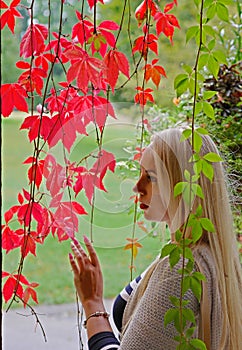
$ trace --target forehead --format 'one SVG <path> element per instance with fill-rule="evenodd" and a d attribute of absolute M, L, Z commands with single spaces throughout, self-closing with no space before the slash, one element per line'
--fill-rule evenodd
<path fill-rule="evenodd" d="M 154 152 L 154 151 L 150 146 L 146 148 L 146 149 L 143 153 L 141 158 L 140 165 L 146 170 L 155 170 Z"/>

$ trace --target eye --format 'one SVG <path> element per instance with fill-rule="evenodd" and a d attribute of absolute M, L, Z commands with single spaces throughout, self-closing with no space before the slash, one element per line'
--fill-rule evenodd
<path fill-rule="evenodd" d="M 153 175 L 147 172 L 147 179 L 152 182 L 156 182 L 157 180 L 156 176 Z"/>

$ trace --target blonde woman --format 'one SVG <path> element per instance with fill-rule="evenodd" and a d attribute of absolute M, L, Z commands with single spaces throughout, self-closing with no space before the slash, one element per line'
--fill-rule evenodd
<path fill-rule="evenodd" d="M 184 232 L 189 214 L 195 212 L 200 203 L 203 209 L 203 216 L 211 220 L 215 228 L 215 234 L 204 230 L 201 237 L 192 248 L 194 259 L 194 271 L 201 271 L 205 276 L 207 281 L 203 283 L 203 295 L 200 303 L 189 289 L 184 296 L 189 302 L 189 307 L 194 313 L 196 320 L 196 326 L 193 337 L 201 338 L 209 350 L 242 350 L 242 287 L 241 266 L 239 260 L 235 236 L 233 232 L 232 218 L 223 170 L 221 162 L 213 163 L 214 175 L 212 183 L 202 172 L 198 182 L 203 192 L 203 196 L 196 196 L 188 206 L 182 196 L 174 196 L 174 188 L 176 184 L 184 180 L 184 171 L 192 172 L 193 165 L 190 159 L 193 153 L 190 141 L 186 140 L 181 142 L 182 128 L 175 128 L 163 131 L 155 135 L 143 154 L 141 161 L 141 175 L 134 189 L 138 193 L 140 205 L 146 219 L 159 222 L 164 221 L 168 224 L 171 234 L 171 241 L 175 242 L 175 232 L 179 229 Z M 72 248 L 75 258 L 70 254 L 70 261 L 74 275 L 74 283 L 85 312 L 86 318 L 84 325 L 87 329 L 89 350 L 115 349 L 126 350 L 169 350 L 176 349 L 178 343 L 173 339 L 177 334 L 174 323 L 164 326 L 164 316 L 167 310 L 173 307 L 168 296 L 180 296 L 181 275 L 177 271 L 182 267 L 182 260 L 171 270 L 168 257 L 156 259 L 146 271 L 133 281 L 122 291 L 115 301 L 113 309 L 113 317 L 121 336 L 119 340 L 115 338 L 106 313 L 103 302 L 103 279 L 97 256 L 89 240 L 84 237 L 88 254 L 75 239 L 72 244 Z M 206 135 L 202 136 L 203 141 L 200 153 L 201 157 L 210 152 L 218 153 L 213 141 Z M 189 227 L 185 232 L 188 238 L 191 233 Z M 194 326 L 191 322 L 188 327 Z"/>

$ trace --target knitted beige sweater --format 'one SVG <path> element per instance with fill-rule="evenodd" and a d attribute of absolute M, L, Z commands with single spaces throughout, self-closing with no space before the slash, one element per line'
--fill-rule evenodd
<path fill-rule="evenodd" d="M 167 310 L 173 307 L 168 296 L 180 297 L 180 287 L 181 277 L 176 271 L 181 268 L 181 263 L 178 263 L 171 271 L 168 258 L 167 257 L 159 260 L 151 276 L 146 289 L 142 297 L 138 300 L 138 295 L 137 291 L 140 285 L 133 291 L 124 311 L 123 322 L 124 331 L 121 340 L 120 350 L 169 350 L 176 349 L 178 343 L 173 339 L 177 332 L 172 323 L 164 328 L 164 316 Z M 194 258 L 199 264 L 207 280 L 208 298 L 210 302 L 209 308 L 211 313 L 211 350 L 222 350 L 219 344 L 222 328 L 222 318 L 221 303 L 217 283 L 216 272 L 212 256 L 209 247 L 203 245 L 194 251 Z M 197 328 L 194 337 L 198 337 L 199 322 L 200 314 L 200 304 L 190 290 L 186 293 L 185 298 L 190 300 L 189 306 L 193 311 L 197 320 Z M 224 350 L 229 349 L 225 346 Z"/>

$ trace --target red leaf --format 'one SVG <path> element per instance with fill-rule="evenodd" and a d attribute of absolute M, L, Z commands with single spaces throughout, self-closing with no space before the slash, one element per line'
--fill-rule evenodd
<path fill-rule="evenodd" d="M 52 226 L 53 220 L 51 212 L 46 208 L 43 208 L 42 214 L 43 222 L 38 222 L 37 225 L 37 230 L 39 243 L 43 243 L 46 237 L 49 235 L 51 226 Z"/>
<path fill-rule="evenodd" d="M 27 287 L 24 292 L 23 294 L 24 308 L 28 302 L 30 298 L 31 297 L 35 302 L 36 303 L 38 304 L 37 294 L 35 290 L 33 288 L 29 287 Z"/>
<path fill-rule="evenodd" d="M 0 8 L 8 8 L 8 7 L 5 2 L 1 0 L 0 3 Z"/>
<path fill-rule="evenodd" d="M 14 34 L 15 24 L 15 17 L 19 17 L 22 18 L 22 15 L 17 11 L 15 7 L 19 4 L 21 0 L 13 0 L 10 5 L 9 8 L 8 7 L 2 0 L 1 3 L 1 8 L 8 8 L 0 17 L 1 29 L 2 30 L 6 24 L 7 24 L 12 33 Z"/>
<path fill-rule="evenodd" d="M 158 60 L 157 61 L 156 59 L 152 61 L 152 64 L 146 64 L 144 68 L 145 70 L 145 78 L 146 82 L 151 78 L 154 83 L 158 89 L 161 77 L 162 74 L 165 78 L 166 76 L 166 74 L 164 69 L 162 66 L 156 65 L 155 64 Z"/>
<path fill-rule="evenodd" d="M 71 202 L 75 212 L 78 214 L 83 215 L 83 214 L 87 214 L 87 213 L 83 207 L 77 202 Z"/>
<path fill-rule="evenodd" d="M 9 222 L 12 218 L 14 214 L 18 211 L 19 207 L 18 205 L 16 206 L 14 206 L 9 209 L 9 210 L 5 212 L 4 216 L 6 224 L 10 223 Z"/>
<path fill-rule="evenodd" d="M 11 275 L 10 274 L 10 273 L 3 271 L 2 272 L 2 278 L 4 278 Z"/>
<path fill-rule="evenodd" d="M 16 83 L 12 84 L 3 84 L 1 87 L 1 100 L 2 114 L 4 117 L 8 117 L 12 112 L 15 106 L 18 110 L 25 112 L 28 112 L 28 107 L 27 103 L 25 99 L 28 97 L 26 92 L 22 86 L 19 84 Z"/>
<path fill-rule="evenodd" d="M 29 201 L 30 201 L 31 197 L 29 192 L 24 189 L 23 188 L 23 193 L 26 200 Z"/>
<path fill-rule="evenodd" d="M 42 136 L 45 141 L 47 140 L 50 134 L 53 127 L 53 122 L 49 116 L 42 115 L 42 117 L 39 115 L 35 115 L 24 118 L 24 121 L 20 127 L 20 130 L 24 129 L 28 129 L 29 130 L 28 135 L 30 143 L 31 142 L 38 137 L 38 135 Z"/>
<path fill-rule="evenodd" d="M 173 15 L 160 12 L 157 12 L 154 18 L 155 18 L 156 22 L 156 27 L 157 35 L 159 35 L 163 32 L 165 36 L 169 38 L 171 42 L 172 42 L 174 31 L 174 27 L 176 27 L 180 28 L 179 24 L 175 16 Z"/>
<path fill-rule="evenodd" d="M 91 21 L 83 20 L 81 13 L 78 11 L 76 11 L 77 18 L 81 21 L 79 22 L 73 26 L 72 31 L 72 39 L 74 39 L 77 37 L 80 44 L 83 45 L 85 41 L 86 43 L 88 40 L 91 36 L 91 30 L 89 29 L 93 28 L 93 23 L 89 22 Z"/>
<path fill-rule="evenodd" d="M 57 234 L 59 241 L 65 240 L 69 238 L 73 238 L 78 230 L 78 219 L 74 211 L 74 210 L 73 206 L 71 202 L 62 202 L 59 206 L 54 214 L 54 222 L 52 228 L 52 232 Z M 87 214 L 83 208 L 84 212 L 81 214 Z"/>
<path fill-rule="evenodd" d="M 141 106 L 147 105 L 145 104 L 149 101 L 153 103 L 154 103 L 154 99 L 151 93 L 153 90 L 148 88 L 148 89 L 143 90 L 141 87 L 138 87 L 137 90 L 141 92 L 139 92 L 134 96 L 135 103 L 142 105 Z"/>
<path fill-rule="evenodd" d="M 48 35 L 48 30 L 44 25 L 40 24 L 34 24 L 29 26 L 22 39 L 20 45 L 20 56 L 22 56 L 25 58 L 30 57 L 34 55 L 37 56 L 44 51 L 45 47 L 45 45 L 44 41 L 47 39 Z"/>
<path fill-rule="evenodd" d="M 34 160 L 31 166 L 28 171 L 28 173 L 29 183 L 34 182 L 37 188 L 38 190 L 42 181 L 43 170 L 44 162 L 43 160 Z"/>
<path fill-rule="evenodd" d="M 100 28 L 104 28 L 110 30 L 117 30 L 119 29 L 119 25 L 115 22 L 110 20 L 106 20 L 102 22 L 101 22 L 98 27 L 100 30 Z"/>
<path fill-rule="evenodd" d="M 36 255 L 36 243 L 40 240 L 38 239 L 38 235 L 35 231 L 31 231 L 28 235 L 23 229 L 20 229 L 16 230 L 16 232 L 19 236 L 20 240 L 21 252 L 22 256 L 25 257 L 30 253 L 32 253 L 35 257 Z M 29 282 L 24 278 L 22 278 L 21 282 L 25 284 L 29 284 Z"/>
<path fill-rule="evenodd" d="M 24 199 L 21 193 L 18 193 L 18 200 L 21 205 L 22 203 L 23 205 Z"/>
<path fill-rule="evenodd" d="M 16 63 L 16 67 L 22 69 L 27 69 L 31 68 L 30 64 L 28 62 L 22 61 L 17 61 Z"/>
<path fill-rule="evenodd" d="M 18 79 L 18 83 L 22 86 L 24 87 L 27 92 L 32 92 L 36 91 L 40 96 L 42 95 L 42 91 L 44 84 L 43 77 L 44 79 L 47 75 L 46 71 L 40 68 L 35 68 L 31 67 L 33 68 L 27 70 L 20 75 Z"/>
<path fill-rule="evenodd" d="M 43 222 L 42 215 L 42 211 L 43 209 L 39 203 L 35 202 L 32 201 L 32 202 L 25 204 L 22 205 L 19 209 L 17 214 L 19 223 L 21 224 L 25 223 L 25 226 L 29 226 L 32 217 L 38 222 Z"/>
<path fill-rule="evenodd" d="M 173 2 L 171 3 L 166 4 L 165 8 L 164 9 L 164 13 L 167 13 L 168 12 L 174 7 L 175 3 Z"/>
<path fill-rule="evenodd" d="M 99 152 L 98 159 L 93 166 L 91 170 L 92 171 L 100 174 L 100 179 L 102 182 L 102 180 L 106 173 L 108 169 L 113 172 L 114 172 L 116 164 L 115 158 L 113 154 L 104 150 L 103 149 L 100 153 Z"/>
<path fill-rule="evenodd" d="M 50 209 L 52 207 L 57 207 L 59 206 L 62 199 L 64 193 L 62 192 L 58 194 L 53 197 L 49 205 Z"/>
<path fill-rule="evenodd" d="M 157 41 L 158 39 L 156 35 L 152 34 L 147 34 L 144 36 L 139 37 L 135 40 L 134 45 L 132 51 L 133 55 L 137 50 L 146 60 L 147 56 L 148 50 L 150 50 L 156 53 L 157 56 L 158 54 L 158 46 Z"/>
<path fill-rule="evenodd" d="M 117 82 L 119 74 L 119 70 L 120 71 L 129 78 L 129 63 L 126 56 L 122 53 L 116 50 L 110 50 L 106 55 L 104 58 L 104 63 L 106 67 L 105 73 L 104 75 L 107 81 L 111 87 L 113 92 Z"/>
<path fill-rule="evenodd" d="M 94 7 L 95 4 L 97 4 L 97 2 L 102 2 L 100 3 L 104 4 L 103 0 L 87 0 L 91 10 L 93 6 Z"/>
<path fill-rule="evenodd" d="M 26 277 L 21 274 L 22 275 L 16 274 L 13 275 L 13 277 L 17 278 L 15 279 L 20 281 L 19 282 L 26 285 L 30 285 L 30 284 Z"/>
<path fill-rule="evenodd" d="M 151 16 L 154 16 L 157 11 L 158 11 L 158 7 L 154 2 L 153 0 L 143 0 L 143 2 L 136 8 L 135 12 L 135 16 L 138 22 L 139 27 L 146 17 L 147 19 L 148 10 L 150 10 Z"/>
<path fill-rule="evenodd" d="M 7 226 L 5 226 L 2 232 L 2 248 L 6 250 L 6 253 L 20 246 L 21 245 L 21 241 L 19 236 L 12 230 Z"/>
<path fill-rule="evenodd" d="M 8 278 L 3 287 L 3 296 L 6 303 L 10 300 L 14 293 L 16 288 L 17 286 L 17 290 L 16 293 L 17 297 L 18 295 L 21 299 L 23 295 L 23 288 L 19 282 L 18 284 L 18 288 L 17 285 L 17 280 L 13 277 L 12 276 Z"/>
<path fill-rule="evenodd" d="M 50 192 L 51 196 L 53 197 L 59 193 L 60 189 L 65 188 L 66 171 L 64 167 L 57 163 L 55 158 L 51 155 L 49 153 L 45 159 L 44 167 L 43 172 L 44 177 L 47 179 L 46 183 L 46 187 Z"/>
<path fill-rule="evenodd" d="M 100 86 L 100 70 L 102 66 L 102 62 L 98 58 L 90 57 L 86 52 L 82 50 L 82 56 L 80 57 L 80 49 L 69 50 L 64 54 L 71 59 L 71 65 L 67 73 L 67 80 L 69 84 L 76 79 L 77 85 L 82 91 L 86 95 L 88 88 L 88 84 L 90 81 L 97 90 Z"/>

